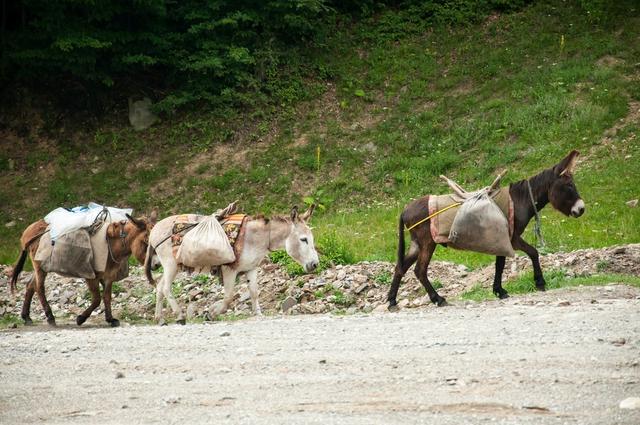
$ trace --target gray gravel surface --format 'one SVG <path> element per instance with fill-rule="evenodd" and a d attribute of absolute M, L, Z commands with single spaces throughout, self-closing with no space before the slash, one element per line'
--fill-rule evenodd
<path fill-rule="evenodd" d="M 342 316 L 325 315 L 283 316 L 193 325 L 103 327 L 98 317 L 80 329 L 68 324 L 52 329 L 42 326 L 0 331 L 0 424 L 70 423 L 74 424 L 201 423 L 347 423 L 351 424 L 398 423 L 476 424 L 481 423 L 530 424 L 640 424 L 640 410 L 618 408 L 621 400 L 640 396 L 640 290 L 615 284 L 607 287 L 572 288 L 481 303 L 458 302 L 446 308 L 427 307 L 394 313 Z"/>

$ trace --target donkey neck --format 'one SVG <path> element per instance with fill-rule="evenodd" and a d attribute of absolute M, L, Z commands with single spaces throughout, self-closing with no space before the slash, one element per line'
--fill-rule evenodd
<path fill-rule="evenodd" d="M 549 202 L 549 191 L 554 179 L 554 174 L 553 169 L 548 169 L 530 178 L 513 183 L 510 187 L 510 194 L 514 203 L 516 219 L 516 226 L 520 231 L 524 231 L 524 229 L 528 223 L 534 216 L 536 210 L 541 211 Z M 533 196 L 534 203 L 532 203 L 529 191 L 529 185 Z"/>
<path fill-rule="evenodd" d="M 282 218 L 274 218 L 269 221 L 267 226 L 269 233 L 268 239 L 269 241 L 268 250 L 271 251 L 283 249 L 285 248 L 285 243 L 291 232 L 292 227 L 290 221 L 286 219 Z"/>

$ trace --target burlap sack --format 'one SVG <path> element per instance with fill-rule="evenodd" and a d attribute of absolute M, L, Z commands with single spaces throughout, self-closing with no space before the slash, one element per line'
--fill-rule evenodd
<path fill-rule="evenodd" d="M 52 246 L 50 232 L 45 233 L 40 239 L 38 249 L 36 253 L 35 259 L 41 263 L 42 270 L 48 273 L 53 272 L 66 276 L 91 279 L 96 277 L 93 267 L 93 251 L 91 244 L 89 233 L 85 230 L 81 229 L 59 236 Z"/>
<path fill-rule="evenodd" d="M 93 257 L 92 266 L 95 272 L 104 272 L 106 268 L 109 253 L 107 243 L 106 235 L 109 224 L 108 222 L 104 222 L 100 228 L 90 237 L 91 245 L 93 252 Z"/>
<path fill-rule="evenodd" d="M 472 197 L 465 200 L 458 210 L 453 221 L 448 239 L 451 246 L 458 249 L 469 250 L 499 256 L 515 256 L 510 240 L 509 223 L 505 215 L 489 195 L 488 191 L 482 190 Z"/>
<path fill-rule="evenodd" d="M 209 216 L 203 220 L 182 238 L 182 242 L 176 255 L 176 259 L 178 263 L 188 267 L 199 268 L 203 268 L 230 263 L 235 261 L 235 256 L 234 251 L 222 227 L 214 216 Z"/>

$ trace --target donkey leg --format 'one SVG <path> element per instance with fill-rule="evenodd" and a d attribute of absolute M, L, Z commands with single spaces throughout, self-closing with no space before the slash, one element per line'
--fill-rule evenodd
<path fill-rule="evenodd" d="M 495 273 L 493 285 L 493 292 L 499 299 L 504 299 L 509 297 L 508 293 L 502 286 L 502 276 L 505 265 L 505 256 L 497 256 L 495 266 Z"/>
<path fill-rule="evenodd" d="M 252 305 L 253 313 L 258 316 L 262 316 L 261 309 L 259 303 L 259 292 L 257 284 L 257 279 L 258 269 L 256 268 L 246 273 L 251 300 Z"/>
<path fill-rule="evenodd" d="M 164 292 L 164 282 L 163 284 L 164 276 L 164 272 L 163 275 L 157 282 L 156 287 L 156 299 L 155 314 L 154 319 L 160 324 L 164 324 L 163 314 Z"/>
<path fill-rule="evenodd" d="M 30 317 L 30 307 L 35 290 L 35 278 L 33 275 L 26 286 L 25 293 L 25 298 L 23 304 L 21 313 L 21 317 L 26 325 L 31 325 L 34 323 Z"/>
<path fill-rule="evenodd" d="M 225 313 L 228 309 L 233 297 L 233 292 L 238 272 L 230 267 L 222 266 L 222 272 L 224 287 L 224 298 L 222 301 L 215 304 L 213 310 L 213 315 L 216 316 Z"/>
<path fill-rule="evenodd" d="M 112 313 L 111 305 L 112 295 L 112 281 L 108 281 L 106 282 L 102 281 L 103 287 L 103 300 L 105 308 L 105 318 L 106 322 L 110 324 L 112 328 L 113 327 L 118 327 L 120 324 L 119 320 L 113 318 Z"/>
<path fill-rule="evenodd" d="M 542 272 L 539 260 L 539 254 L 536 248 L 530 245 L 525 241 L 524 241 L 520 235 L 514 235 L 512 242 L 512 246 L 516 249 L 520 250 L 524 252 L 528 255 L 532 262 L 533 269 L 534 275 L 534 280 L 536 287 L 537 291 L 545 291 L 545 287 L 546 283 Z"/>
<path fill-rule="evenodd" d="M 52 326 L 56 326 L 55 318 L 52 312 L 49 304 L 46 298 L 44 283 L 45 283 L 46 273 L 38 268 L 34 270 L 35 282 L 35 289 L 37 293 L 42 307 L 44 312 L 47 319 L 47 323 Z"/>
<path fill-rule="evenodd" d="M 87 285 L 91 293 L 92 299 L 90 305 L 84 312 L 77 316 L 76 321 L 77 325 L 79 326 L 83 324 L 97 307 L 99 306 L 101 301 L 99 285 L 99 281 L 96 279 L 86 279 Z"/>
<path fill-rule="evenodd" d="M 433 241 L 430 241 L 419 251 L 415 272 L 416 277 L 418 278 L 427 292 L 431 301 L 438 306 L 446 306 L 447 304 L 446 300 L 438 294 L 431 284 L 427 276 L 428 266 L 434 251 L 435 251 L 436 245 Z"/>
<path fill-rule="evenodd" d="M 171 286 L 174 279 L 177 273 L 177 267 L 168 266 L 164 270 L 162 281 L 162 289 L 167 302 L 176 316 L 176 323 L 183 325 L 185 325 L 186 321 L 182 310 L 180 306 L 174 297 L 171 290 Z"/>
<path fill-rule="evenodd" d="M 417 245 L 412 240 L 409 250 L 402 263 L 397 263 L 395 268 L 394 275 L 388 294 L 387 299 L 389 303 L 388 309 L 391 311 L 397 310 L 397 294 L 403 277 L 411 266 L 417 259 L 419 250 Z"/>

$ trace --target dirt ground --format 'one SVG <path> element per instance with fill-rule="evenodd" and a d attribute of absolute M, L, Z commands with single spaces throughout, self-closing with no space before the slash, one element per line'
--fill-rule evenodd
<path fill-rule="evenodd" d="M 70 423 L 77 424 L 200 423 L 347 423 L 351 424 L 400 423 L 476 424 L 481 423 L 529 424 L 640 424 L 640 409 L 619 409 L 621 400 L 640 396 L 640 289 L 613 284 L 605 287 L 581 287 L 513 297 L 507 300 L 478 303 L 458 301 L 446 308 L 426 307 L 391 313 L 356 314 L 347 316 L 325 315 L 274 316 L 237 321 L 186 325 L 102 327 L 98 321 L 81 329 L 70 324 L 51 329 L 45 326 L 0 331 L 0 424 Z"/>

